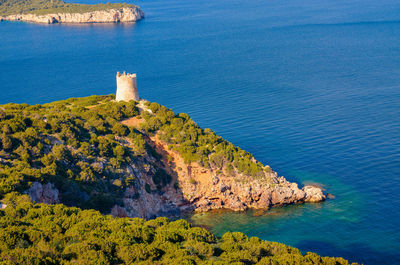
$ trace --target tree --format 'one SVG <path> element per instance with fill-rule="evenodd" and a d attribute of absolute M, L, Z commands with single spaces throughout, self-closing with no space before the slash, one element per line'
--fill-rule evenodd
<path fill-rule="evenodd" d="M 121 163 L 125 162 L 125 154 L 126 156 L 125 148 L 123 146 L 119 145 L 118 145 L 113 149 L 113 153 L 118 162 Z"/>
<path fill-rule="evenodd" d="M 1 137 L 2 147 L 3 149 L 8 150 L 12 149 L 13 145 L 12 141 L 10 137 L 4 133 L 3 133 Z"/>

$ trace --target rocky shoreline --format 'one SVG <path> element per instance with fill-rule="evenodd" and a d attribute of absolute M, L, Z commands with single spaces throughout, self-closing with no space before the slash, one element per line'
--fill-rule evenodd
<path fill-rule="evenodd" d="M 98 11 L 94 11 L 82 13 L 58 13 L 41 15 L 31 14 L 16 14 L 3 17 L 0 17 L 0 21 L 21 21 L 39 23 L 44 24 L 67 23 L 111 23 L 130 22 L 134 22 L 144 18 L 144 12 L 138 7 L 126 7 L 122 8 Z"/>
<path fill-rule="evenodd" d="M 145 187 L 145 183 L 152 183 L 152 179 L 148 173 L 142 171 L 142 167 L 137 165 L 127 170 L 131 173 L 141 176 L 141 183 L 126 190 L 122 207 L 116 205 L 112 210 L 113 216 L 122 216 L 149 218 L 162 215 L 168 216 L 173 215 L 178 215 L 184 212 L 204 212 L 223 209 L 234 211 L 244 211 L 250 209 L 262 209 L 266 210 L 272 207 L 293 204 L 322 202 L 327 199 L 320 187 L 308 185 L 300 189 L 297 183 L 288 182 L 284 177 L 279 177 L 277 173 L 266 167 L 264 179 L 250 180 L 245 176 L 234 175 L 203 167 L 197 163 L 185 164 L 182 157 L 177 153 L 169 149 L 167 145 L 154 136 L 147 139 L 147 143 L 153 146 L 158 154 L 162 155 L 162 159 L 157 163 L 179 184 L 179 188 L 168 186 L 159 193 L 147 193 Z M 156 189 L 155 185 L 151 185 L 151 190 Z M 140 200 L 134 199 L 139 194 Z M 167 162 L 172 158 L 174 162 Z M 241 179 L 247 181 L 237 181 Z"/>

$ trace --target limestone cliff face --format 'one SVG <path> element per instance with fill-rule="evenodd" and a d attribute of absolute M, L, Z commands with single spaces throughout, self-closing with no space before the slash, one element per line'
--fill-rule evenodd
<path fill-rule="evenodd" d="M 162 162 L 150 156 L 148 156 L 127 166 L 126 170 L 126 174 L 135 176 L 135 183 L 126 189 L 122 200 L 123 204 L 121 206 L 115 205 L 110 212 L 115 216 L 122 217 L 138 217 L 148 219 L 160 216 L 178 216 L 181 212 L 186 210 L 186 208 L 181 206 L 185 200 L 180 190 L 173 187 L 172 183 L 159 189 L 153 180 L 153 177 L 159 169 L 163 167 Z"/>
<path fill-rule="evenodd" d="M 1 20 L 16 21 L 25 21 L 30 22 L 50 24 L 57 23 L 108 23 L 112 22 L 116 23 L 121 22 L 134 22 L 144 18 L 144 12 L 138 7 L 124 7 L 126 8 L 103 10 L 105 11 L 94 11 L 83 13 L 61 13 L 41 15 L 29 14 L 21 14 L 11 15 L 1 18 Z"/>

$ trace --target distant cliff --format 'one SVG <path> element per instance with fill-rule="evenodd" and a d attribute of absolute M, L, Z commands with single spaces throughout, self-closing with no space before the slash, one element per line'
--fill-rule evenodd
<path fill-rule="evenodd" d="M 139 20 L 144 17 L 144 12 L 137 7 L 129 8 L 113 9 L 101 11 L 94 11 L 82 13 L 59 13 L 42 15 L 30 14 L 24 14 L 10 15 L 2 18 L 2 20 L 13 21 L 25 21 L 30 22 L 50 24 L 57 23 L 107 23 L 112 22 L 116 23 L 121 22 L 134 22 Z"/>
<path fill-rule="evenodd" d="M 107 23 L 112 22 L 116 23 L 121 22 L 134 22 L 144 18 L 144 12 L 138 7 L 134 5 L 122 4 L 100 4 L 94 5 L 72 4 L 57 0 L 51 1 L 26 0 L 28 1 L 14 0 L 2 0 L 0 3 L 0 21 L 23 21 L 48 24 L 59 23 Z"/>

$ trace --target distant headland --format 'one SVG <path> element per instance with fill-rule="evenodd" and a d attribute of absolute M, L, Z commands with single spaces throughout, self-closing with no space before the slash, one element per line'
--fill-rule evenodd
<path fill-rule="evenodd" d="M 134 22 L 144 18 L 144 12 L 137 6 L 130 4 L 120 3 L 94 4 L 96 5 L 86 4 L 79 4 L 69 3 L 59 0 L 28 0 L 24 1 L 20 0 L 0 0 L 0 21 L 22 21 L 47 24 L 62 23 L 109 23 L 130 22 Z"/>

